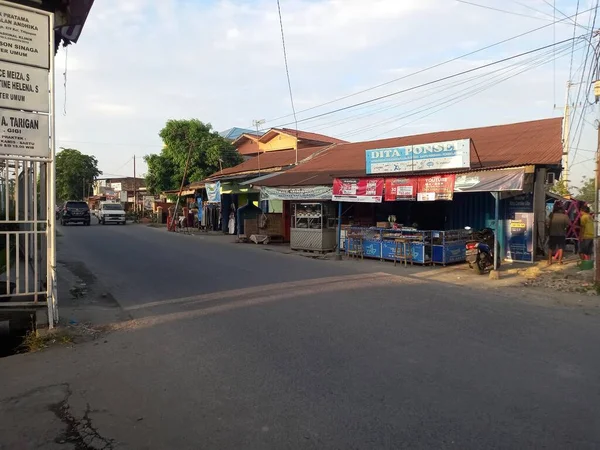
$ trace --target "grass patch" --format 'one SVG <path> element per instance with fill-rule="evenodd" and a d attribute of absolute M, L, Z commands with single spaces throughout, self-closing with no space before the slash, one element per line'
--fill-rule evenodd
<path fill-rule="evenodd" d="M 28 332 L 19 348 L 24 352 L 37 352 L 56 344 L 62 345 L 73 344 L 73 336 L 69 330 L 63 328 L 59 328 L 52 331 L 50 331 L 44 334 L 40 334 L 39 332 L 33 331 Z"/>

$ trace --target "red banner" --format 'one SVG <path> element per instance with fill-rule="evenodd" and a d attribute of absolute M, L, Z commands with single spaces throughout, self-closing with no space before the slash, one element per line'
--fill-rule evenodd
<path fill-rule="evenodd" d="M 455 181 L 455 174 L 451 174 L 445 175 L 423 177 L 418 177 L 418 188 L 417 201 L 453 200 L 453 196 Z"/>
<path fill-rule="evenodd" d="M 416 200 L 417 198 L 418 178 L 414 177 L 410 178 L 385 178 L 385 200 L 388 201 Z"/>
<path fill-rule="evenodd" d="M 333 189 L 332 200 L 346 202 L 375 203 L 382 203 L 384 180 L 381 178 L 367 178 L 345 179 L 341 179 L 335 178 L 333 184 Z"/>

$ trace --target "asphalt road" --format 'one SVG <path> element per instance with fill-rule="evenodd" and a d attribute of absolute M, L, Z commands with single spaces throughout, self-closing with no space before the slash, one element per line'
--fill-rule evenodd
<path fill-rule="evenodd" d="M 139 225 L 62 228 L 60 259 L 82 262 L 134 320 L 98 341 L 0 360 L 3 381 L 0 391 L 0 448 L 33 448 L 188 449 L 238 449 L 555 448 L 600 448 L 600 317 L 577 309 L 546 307 L 441 283 L 419 281 L 409 276 L 362 272 L 360 262 L 350 265 L 274 253 L 255 246 L 226 244 L 218 238 L 175 235 Z"/>

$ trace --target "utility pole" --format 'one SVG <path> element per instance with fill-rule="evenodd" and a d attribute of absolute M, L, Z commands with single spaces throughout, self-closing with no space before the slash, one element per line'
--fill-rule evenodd
<path fill-rule="evenodd" d="M 599 229 L 598 225 L 599 209 L 599 192 L 598 190 L 600 186 L 600 122 L 596 125 L 598 138 L 596 157 L 595 184 L 594 222 L 595 239 L 594 240 L 594 280 L 597 287 L 600 282 L 600 243 L 598 237 L 598 233 Z M 599 97 L 596 95 L 596 103 Z M 600 84 L 597 80 L 595 84 Z"/>
<path fill-rule="evenodd" d="M 82 198 L 85 202 L 85 178 L 82 178 Z"/>
<path fill-rule="evenodd" d="M 134 154 L 133 159 L 133 173 L 134 181 L 133 179 L 134 195 L 134 212 L 137 212 L 137 187 L 136 168 L 136 157 Z"/>
<path fill-rule="evenodd" d="M 562 176 L 564 180 L 565 187 L 568 193 L 569 183 L 569 157 L 570 135 L 570 113 L 569 98 L 570 88 L 572 85 L 571 81 L 567 81 L 566 95 L 564 111 L 563 145 L 562 163 L 563 167 Z"/>
<path fill-rule="evenodd" d="M 258 137 L 260 134 L 259 127 L 265 123 L 267 121 L 264 119 L 260 119 L 258 120 L 253 120 L 253 124 L 256 128 L 257 134 Z M 260 144 L 258 144 L 258 153 L 257 157 L 258 171 L 258 175 L 260 175 Z"/>
<path fill-rule="evenodd" d="M 594 223 L 594 280 L 597 287 L 600 282 L 600 243 L 598 237 L 599 225 L 598 221 L 600 196 L 599 192 L 600 184 L 600 121 L 596 121 L 596 125 L 598 137 L 596 156 L 595 185 Z M 598 72 L 593 75 L 595 76 L 594 89 L 595 101 L 597 105 L 600 98 L 600 76 Z M 598 53 L 597 46 L 594 50 L 594 54 L 596 58 L 596 67 L 598 67 Z M 599 31 L 595 30 L 594 37 L 599 36 Z M 589 45 L 593 45 L 591 41 Z"/>

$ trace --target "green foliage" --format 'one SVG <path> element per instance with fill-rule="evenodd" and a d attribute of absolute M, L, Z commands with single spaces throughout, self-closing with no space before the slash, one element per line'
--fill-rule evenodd
<path fill-rule="evenodd" d="M 57 201 L 78 200 L 83 200 L 84 194 L 91 193 L 94 180 L 102 173 L 97 167 L 98 163 L 97 159 L 93 156 L 85 155 L 75 149 L 65 148 L 61 148 L 61 150 L 56 156 L 56 195 Z"/>
<path fill-rule="evenodd" d="M 553 185 L 550 189 L 550 192 L 554 193 L 561 196 L 565 197 L 570 195 L 565 182 L 564 179 L 561 179 Z"/>
<path fill-rule="evenodd" d="M 581 186 L 577 188 L 577 193 L 576 198 L 579 200 L 584 201 L 588 203 L 593 205 L 595 201 L 595 179 L 592 177 L 586 177 L 584 176 L 581 183 Z"/>
<path fill-rule="evenodd" d="M 191 147 L 190 161 L 185 183 L 200 181 L 223 168 L 235 166 L 243 161 L 242 157 L 237 153 L 231 143 L 212 130 L 212 126 L 195 119 L 189 120 L 169 120 L 159 134 L 164 143 L 164 147 L 160 154 L 145 155 L 144 159 L 148 166 L 148 172 L 146 176 L 146 184 L 150 193 L 157 194 L 166 190 L 178 189 L 183 179 L 188 153 Z"/>

